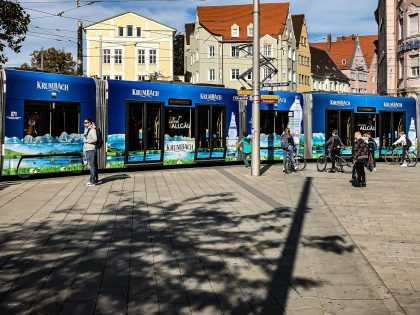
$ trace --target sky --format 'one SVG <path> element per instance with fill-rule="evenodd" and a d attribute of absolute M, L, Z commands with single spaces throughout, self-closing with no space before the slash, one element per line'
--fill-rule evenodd
<path fill-rule="evenodd" d="M 227 5 L 242 4 L 252 4 L 253 0 L 120 0 L 109 0 L 93 1 L 81 0 L 81 7 L 77 9 L 76 0 L 20 0 L 19 2 L 31 16 L 31 22 L 26 39 L 19 54 L 6 50 L 9 60 L 5 67 L 18 67 L 25 62 L 30 63 L 30 53 L 36 49 L 53 47 L 71 52 L 76 60 L 77 20 L 81 19 L 85 26 L 97 21 L 128 11 L 133 11 L 174 28 L 180 33 L 184 33 L 184 24 L 194 22 L 197 6 Z M 290 0 L 291 14 L 305 14 L 311 41 L 324 41 L 328 34 L 332 33 L 333 37 L 352 34 L 361 35 L 377 34 L 377 26 L 374 16 L 374 12 L 377 6 L 377 0 Z M 268 1 L 262 0 L 261 3 L 272 2 L 287 2 L 274 0 Z"/>

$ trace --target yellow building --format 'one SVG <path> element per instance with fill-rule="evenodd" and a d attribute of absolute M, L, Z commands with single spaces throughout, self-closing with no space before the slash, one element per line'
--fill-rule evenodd
<path fill-rule="evenodd" d="M 134 80 L 134 81 L 151 79 L 168 80 L 173 80 L 173 37 L 176 30 L 161 23 L 132 12 L 128 12 L 97 22 L 85 28 L 86 34 L 86 75 L 101 77 L 105 79 Z"/>
<path fill-rule="evenodd" d="M 311 84 L 312 80 L 311 73 L 311 58 L 306 21 L 305 17 L 302 13 L 301 15 L 293 15 L 292 18 L 294 33 L 296 38 L 297 54 L 297 92 L 307 92 L 311 91 Z"/>

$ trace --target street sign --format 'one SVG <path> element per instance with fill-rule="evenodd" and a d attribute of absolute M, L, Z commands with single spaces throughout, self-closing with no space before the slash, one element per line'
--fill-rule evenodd
<path fill-rule="evenodd" d="M 237 93 L 239 95 L 252 95 L 252 91 L 250 90 L 238 90 Z"/>
<path fill-rule="evenodd" d="M 262 82 L 261 87 L 276 87 L 289 86 L 289 82 L 275 82 L 273 83 L 263 83 Z"/>
<path fill-rule="evenodd" d="M 233 96 L 233 100 L 235 101 L 248 100 L 250 99 L 249 95 L 240 95 L 238 96 Z"/>
<path fill-rule="evenodd" d="M 279 102 L 279 96 L 277 95 L 260 95 L 260 102 L 263 103 L 275 104 Z"/>

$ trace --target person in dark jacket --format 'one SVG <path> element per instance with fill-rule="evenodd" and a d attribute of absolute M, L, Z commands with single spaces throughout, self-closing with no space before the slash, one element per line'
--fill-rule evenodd
<path fill-rule="evenodd" d="M 357 178 L 358 184 L 361 187 L 366 187 L 366 178 L 364 166 L 368 159 L 368 145 L 362 138 L 362 136 L 360 132 L 356 132 L 355 135 L 355 142 L 353 148 L 352 157 L 353 155 L 353 161 L 355 164 L 357 174 Z"/>
<path fill-rule="evenodd" d="M 281 136 L 281 145 L 283 149 L 283 157 L 287 157 L 287 152 L 289 152 L 292 165 L 292 168 L 295 169 L 295 165 L 294 150 L 295 145 L 293 137 L 290 132 L 290 128 L 286 127 L 284 130 L 283 134 Z M 284 162 L 283 164 L 283 172 L 284 170 Z"/>
<path fill-rule="evenodd" d="M 332 168 L 329 172 L 335 172 L 335 169 L 336 157 L 341 155 L 341 148 L 345 147 L 341 139 L 338 135 L 338 131 L 333 129 L 332 134 L 332 135 L 329 139 L 325 144 L 325 146 L 326 150 L 329 146 L 330 148 L 330 155 L 332 164 Z"/>
<path fill-rule="evenodd" d="M 368 157 L 369 163 L 372 163 L 373 169 L 370 169 L 370 171 L 376 171 L 376 161 L 374 157 L 375 153 L 375 152 L 377 149 L 377 144 L 373 137 L 372 138 L 371 132 L 367 132 L 366 134 L 368 138 L 368 151 L 369 159 Z"/>

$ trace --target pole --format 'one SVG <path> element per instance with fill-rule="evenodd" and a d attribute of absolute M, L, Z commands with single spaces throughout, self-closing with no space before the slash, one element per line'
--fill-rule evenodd
<path fill-rule="evenodd" d="M 259 0 L 253 0 L 253 81 L 253 95 L 252 118 L 252 149 L 251 172 L 252 176 L 260 176 L 260 61 L 259 57 L 260 53 L 260 23 Z"/>
<path fill-rule="evenodd" d="M 81 21 L 78 21 L 78 41 L 77 39 L 78 51 L 77 70 L 77 74 L 80 76 L 84 75 L 83 74 L 83 38 L 82 40 L 83 34 L 83 25 Z"/>
<path fill-rule="evenodd" d="M 99 78 L 102 79 L 102 71 L 103 57 L 102 40 L 102 35 L 100 35 L 99 38 L 99 57 L 100 55 L 99 60 Z"/>

